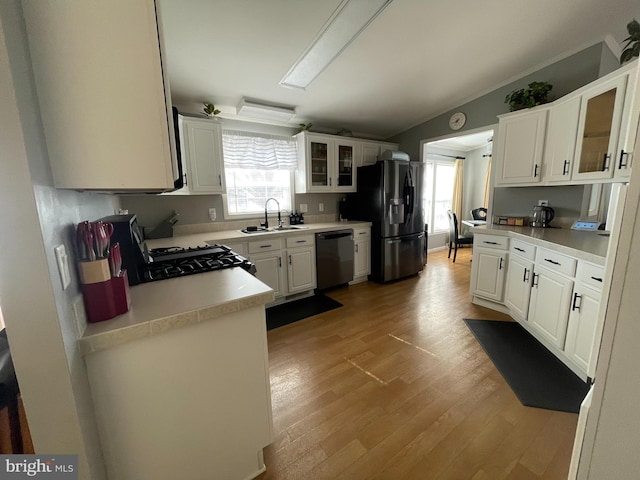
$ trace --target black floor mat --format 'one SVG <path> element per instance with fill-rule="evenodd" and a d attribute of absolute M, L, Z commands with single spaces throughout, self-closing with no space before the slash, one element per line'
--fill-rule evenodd
<path fill-rule="evenodd" d="M 269 330 L 295 322 L 342 306 L 342 304 L 320 293 L 316 293 L 315 295 L 291 302 L 267 308 L 266 312 L 267 330 Z"/>
<path fill-rule="evenodd" d="M 523 405 L 528 406 L 575 413 L 579 412 L 580 405 L 590 387 L 516 322 L 464 319 L 467 325 Z"/>

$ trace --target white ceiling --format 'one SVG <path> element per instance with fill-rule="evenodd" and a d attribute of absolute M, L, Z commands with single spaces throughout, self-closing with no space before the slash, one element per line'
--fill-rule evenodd
<path fill-rule="evenodd" d="M 173 104 L 196 113 L 204 101 L 212 102 L 231 118 L 242 97 L 272 104 L 295 107 L 297 114 L 291 124 L 314 122 L 314 126 L 338 130 L 343 128 L 372 137 L 386 138 L 423 122 L 551 62 L 601 41 L 609 33 L 619 43 L 627 36 L 626 25 L 632 18 L 640 18 L 640 2 L 636 0 L 413 0 L 394 0 L 326 70 L 304 91 L 280 86 L 279 82 L 309 44 L 342 0 L 161 0 Z"/>

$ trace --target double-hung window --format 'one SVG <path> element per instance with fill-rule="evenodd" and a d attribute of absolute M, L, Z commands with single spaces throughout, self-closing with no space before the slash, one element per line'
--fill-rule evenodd
<path fill-rule="evenodd" d="M 449 227 L 447 211 L 451 209 L 453 197 L 455 172 L 455 166 L 452 161 L 440 160 L 435 160 L 427 158 L 425 169 L 425 186 L 423 199 L 423 203 L 425 210 L 426 221 L 429 227 L 429 233 L 434 233 L 448 231 Z"/>
<path fill-rule="evenodd" d="M 236 131 L 223 130 L 223 151 L 226 186 L 226 193 L 224 197 L 225 217 L 255 217 L 264 213 L 266 199 L 274 198 L 278 201 L 281 211 L 291 211 L 293 203 L 293 177 L 297 164 L 297 148 L 294 138 Z M 274 209 L 275 205 L 271 202 L 268 210 Z"/>

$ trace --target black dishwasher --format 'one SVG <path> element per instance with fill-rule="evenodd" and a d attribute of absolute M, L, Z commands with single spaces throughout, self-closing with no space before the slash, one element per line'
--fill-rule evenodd
<path fill-rule="evenodd" d="M 353 280 L 354 264 L 354 242 L 352 229 L 343 229 L 316 234 L 316 259 L 317 281 L 317 289 L 322 290 L 339 285 L 345 284 Z"/>

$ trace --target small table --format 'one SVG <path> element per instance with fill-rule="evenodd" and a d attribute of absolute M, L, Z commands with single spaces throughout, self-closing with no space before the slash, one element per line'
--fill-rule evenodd
<path fill-rule="evenodd" d="M 487 224 L 486 220 L 462 220 L 462 235 L 468 237 L 473 236 L 473 233 L 469 231 L 469 228 L 485 225 Z"/>

